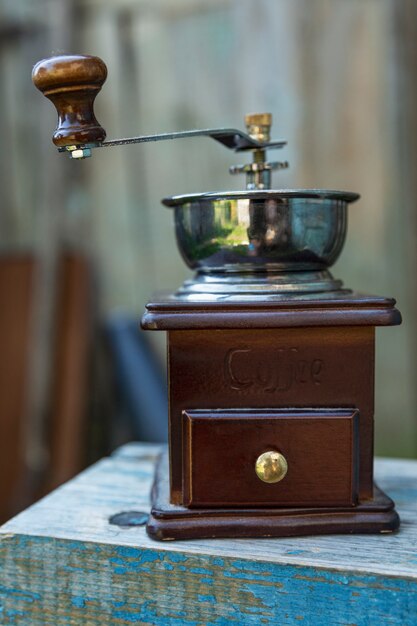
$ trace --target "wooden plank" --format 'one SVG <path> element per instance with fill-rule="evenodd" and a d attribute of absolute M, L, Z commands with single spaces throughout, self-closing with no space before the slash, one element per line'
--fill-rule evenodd
<path fill-rule="evenodd" d="M 170 624 L 177 625 L 276 624 L 328 624 L 368 626 L 383 624 L 407 626 L 414 624 L 417 613 L 417 463 L 410 461 L 380 460 L 376 462 L 376 474 L 380 484 L 396 500 L 403 523 L 399 534 L 382 536 L 335 536 L 274 540 L 209 540 L 163 544 L 151 542 L 143 527 L 123 528 L 109 524 L 109 517 L 122 511 L 148 509 L 154 463 L 159 447 L 132 443 L 112 457 L 101 461 L 12 520 L 1 528 L 1 574 L 2 623 L 39 625 L 80 624 Z"/>
<path fill-rule="evenodd" d="M 30 344 L 31 328 L 31 317 L 33 309 L 33 276 L 35 269 L 35 260 L 27 256 L 11 256 L 0 259 L 0 341 L 1 349 L 0 378 L 0 520 L 5 520 L 28 503 L 25 481 L 27 475 L 25 453 L 25 433 L 27 425 L 28 356 Z"/>
<path fill-rule="evenodd" d="M 89 374 L 89 353 L 92 330 L 92 313 L 91 278 L 88 260 L 82 254 L 66 253 L 61 256 L 59 263 L 57 297 L 58 297 L 53 376 L 53 384 L 50 425 L 50 461 L 46 489 L 49 491 L 72 477 L 86 465 L 85 437 L 85 422 L 86 416 Z"/>

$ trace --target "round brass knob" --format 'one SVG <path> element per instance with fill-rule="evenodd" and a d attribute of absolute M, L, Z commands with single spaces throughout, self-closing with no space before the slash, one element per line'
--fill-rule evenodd
<path fill-rule="evenodd" d="M 255 465 L 255 470 L 259 479 L 267 483 L 275 483 L 281 481 L 287 473 L 288 469 L 288 465 L 284 456 L 280 453 L 276 451 L 267 451 L 259 456 Z"/>

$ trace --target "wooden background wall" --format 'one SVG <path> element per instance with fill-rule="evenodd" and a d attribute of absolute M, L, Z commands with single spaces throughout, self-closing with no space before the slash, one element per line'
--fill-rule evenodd
<path fill-rule="evenodd" d="M 77 164 L 57 155 L 50 141 L 55 122 L 54 110 L 30 84 L 30 68 L 39 58 L 71 51 L 100 55 L 108 65 L 109 77 L 97 104 L 97 116 L 111 137 L 201 127 L 242 126 L 245 112 L 270 110 L 274 117 L 274 136 L 287 137 L 290 170 L 275 175 L 276 187 L 322 187 L 359 191 L 363 199 L 352 207 L 346 248 L 333 273 L 357 290 L 395 296 L 405 319 L 402 328 L 378 330 L 376 404 L 377 453 L 393 456 L 417 456 L 416 367 L 417 314 L 416 309 L 417 52 L 416 41 L 417 6 L 410 0 L 60 0 L 0 0 L 0 127 L 1 251 L 33 251 L 41 262 L 37 274 L 31 357 L 28 371 L 27 436 L 34 465 L 42 456 L 44 406 L 51 369 L 50 339 L 57 254 L 63 247 L 86 251 L 94 263 L 98 282 L 99 311 L 102 318 L 115 309 L 124 309 L 139 317 L 152 290 L 177 287 L 188 274 L 175 247 L 171 213 L 160 205 L 161 197 L 178 193 L 243 187 L 244 182 L 228 176 L 228 165 L 236 161 L 233 154 L 205 139 L 97 151 L 91 160 Z M 163 339 L 155 335 L 162 356 Z"/>

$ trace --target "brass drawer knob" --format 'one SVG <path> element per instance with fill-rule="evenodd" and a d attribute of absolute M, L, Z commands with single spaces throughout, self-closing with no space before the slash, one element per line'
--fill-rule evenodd
<path fill-rule="evenodd" d="M 255 470 L 259 479 L 267 483 L 276 483 L 282 480 L 288 472 L 288 465 L 284 456 L 280 453 L 276 451 L 267 451 L 259 456 L 255 465 Z"/>

